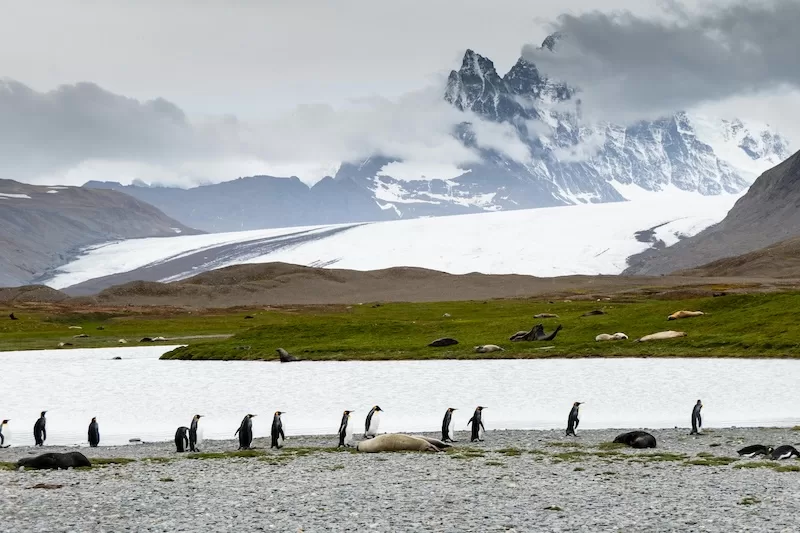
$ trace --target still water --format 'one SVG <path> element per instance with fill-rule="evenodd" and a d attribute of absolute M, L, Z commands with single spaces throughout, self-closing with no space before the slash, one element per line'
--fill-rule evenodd
<path fill-rule="evenodd" d="M 55 350 L 0 353 L 0 419 L 11 419 L 8 429 L 14 445 L 33 445 L 32 427 L 41 410 L 47 410 L 47 444 L 86 444 L 86 430 L 92 416 L 98 417 L 103 445 L 122 444 L 135 437 L 145 441 L 172 440 L 177 426 L 188 425 L 194 413 L 205 415 L 201 424 L 206 439 L 232 438 L 244 414 L 253 413 L 255 437 L 268 435 L 274 410 L 286 411 L 282 421 L 287 435 L 336 433 L 343 409 L 353 410 L 358 432 L 369 409 L 377 403 L 384 411 L 380 432 L 438 430 L 446 408 L 457 407 L 456 426 L 464 429 L 476 405 L 488 406 L 483 417 L 487 430 L 563 428 L 573 400 L 586 402 L 581 409 L 581 429 L 688 427 L 692 405 L 702 398 L 705 427 L 746 426 L 791 426 L 800 424 L 800 405 L 797 401 L 797 385 L 800 381 L 800 360 L 671 359 L 630 359 L 336 362 L 302 362 L 284 365 L 277 362 L 161 361 L 157 357 L 173 347 Z"/>

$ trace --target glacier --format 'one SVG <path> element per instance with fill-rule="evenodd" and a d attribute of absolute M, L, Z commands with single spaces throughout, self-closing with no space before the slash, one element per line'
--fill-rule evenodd
<path fill-rule="evenodd" d="M 706 196 L 670 187 L 656 193 L 634 185 L 619 185 L 619 194 L 631 197 L 629 201 L 425 218 L 371 223 L 300 227 L 213 234 L 125 240 L 86 248 L 79 257 L 63 266 L 43 283 L 61 289 L 104 276 L 156 267 L 195 254 L 196 260 L 190 268 L 182 267 L 152 281 L 177 281 L 210 270 L 243 263 L 283 262 L 311 266 L 366 270 L 403 266 L 420 267 L 452 273 L 523 274 L 545 277 L 579 274 L 619 274 L 626 268 L 628 257 L 646 250 L 659 240 L 669 246 L 684 237 L 691 236 L 722 219 L 741 195 L 728 193 Z M 249 243 L 270 242 L 269 253 L 259 254 Z M 640 232 L 652 233 L 651 238 L 642 238 Z"/>

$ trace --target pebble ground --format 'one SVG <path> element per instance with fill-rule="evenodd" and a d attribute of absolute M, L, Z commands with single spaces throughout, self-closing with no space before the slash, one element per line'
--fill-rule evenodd
<path fill-rule="evenodd" d="M 712 429 L 699 436 L 688 436 L 686 430 L 651 430 L 659 442 L 656 450 L 629 450 L 603 446 L 622 430 L 579 431 L 578 438 L 565 438 L 562 431 L 488 431 L 483 443 L 469 443 L 466 432 L 448 453 L 394 453 L 368 454 L 331 451 L 337 440 L 333 436 L 291 437 L 282 451 L 268 450 L 268 441 L 256 440 L 255 458 L 178 454 L 170 443 L 149 443 L 119 447 L 79 448 L 90 459 L 129 458 L 133 462 L 66 471 L 0 470 L 0 522 L 3 531 L 27 532 L 212 531 L 434 531 L 438 532 L 607 531 L 794 532 L 800 530 L 800 461 L 787 460 L 779 462 L 737 458 L 736 449 L 749 444 L 798 444 L 800 432 L 787 429 Z M 11 448 L 0 450 L 0 462 L 10 463 L 30 454 L 69 449 L 47 446 L 43 449 Z M 234 441 L 203 442 L 203 453 L 235 451 Z"/>

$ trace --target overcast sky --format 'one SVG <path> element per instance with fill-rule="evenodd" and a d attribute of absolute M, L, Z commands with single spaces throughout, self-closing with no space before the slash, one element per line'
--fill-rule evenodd
<path fill-rule="evenodd" d="M 448 162 L 467 161 L 471 155 L 449 139 L 449 126 L 459 118 L 441 104 L 441 89 L 448 71 L 458 67 L 466 47 L 492 59 L 502 75 L 523 52 L 536 61 L 533 47 L 557 28 L 577 35 L 564 50 L 566 63 L 541 65 L 562 77 L 600 88 L 585 99 L 607 109 L 620 75 L 636 80 L 614 112 L 645 115 L 660 111 L 666 103 L 693 105 L 690 93 L 699 91 L 706 101 L 748 97 L 759 92 L 781 92 L 780 101 L 795 98 L 797 35 L 783 35 L 797 20 L 781 15 L 786 24 L 770 33 L 770 15 L 752 18 L 769 0 L 749 0 L 750 11 L 727 10 L 734 0 L 686 0 L 679 9 L 672 0 L 564 0 L 557 2 L 526 0 L 405 0 L 400 3 L 376 0 L 70 1 L 24 2 L 0 0 L 0 79 L 0 143 L 0 177 L 34 181 L 84 181 L 89 178 L 180 182 L 229 179 L 253 173 L 297 173 L 310 182 L 331 171 L 342 158 L 362 156 L 370 150 L 388 149 L 433 165 L 440 153 Z M 663 85 L 668 76 L 653 77 L 661 69 L 684 65 L 693 45 L 700 58 L 675 72 L 695 74 L 677 99 L 662 90 L 654 102 L 641 94 Z M 749 39 L 741 49 L 730 50 L 731 39 L 708 51 L 709 41 L 698 38 L 683 48 L 674 46 L 700 30 Z M 741 70 L 734 53 L 750 50 L 749 61 L 787 46 L 791 47 L 765 68 Z M 766 120 L 779 116 L 761 95 L 752 108 Z M 486 144 L 503 143 L 508 133 L 487 126 Z M 718 64 L 715 76 L 728 72 L 716 86 L 698 73 Z M 612 35 L 620 38 L 619 46 L 596 49 Z M 670 20 L 682 24 L 680 31 L 653 21 Z M 800 5 L 797 0 L 776 1 L 782 8 Z M 641 53 L 633 59 L 619 50 L 633 48 Z M 794 74 L 777 75 L 794 64 Z M 753 22 L 742 30 L 741 21 Z"/>

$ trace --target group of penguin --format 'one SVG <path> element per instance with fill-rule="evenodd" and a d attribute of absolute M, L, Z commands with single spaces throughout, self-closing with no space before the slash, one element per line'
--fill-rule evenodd
<path fill-rule="evenodd" d="M 189 427 L 179 426 L 175 434 L 175 443 L 177 452 L 199 452 L 199 422 L 203 415 L 196 414 L 192 419 Z M 758 455 L 764 455 L 776 460 L 800 457 L 800 452 L 791 445 L 783 445 L 776 448 L 759 444 L 745 447 L 737 451 L 740 456 L 754 457 Z M 339 447 L 352 447 L 354 439 L 354 429 L 351 420 L 352 410 L 344 410 L 338 431 Z M 247 414 L 234 434 L 239 440 L 239 450 L 251 449 L 253 439 L 252 420 L 255 414 Z M 488 407 L 478 406 L 467 423 L 471 428 L 471 442 L 483 441 L 485 429 L 482 419 L 482 411 Z M 365 422 L 364 438 L 368 439 L 377 437 L 382 409 L 376 404 L 368 412 Z M 281 419 L 282 411 L 276 411 L 273 416 L 271 431 L 271 448 L 282 448 L 285 436 Z M 446 409 L 442 424 L 442 442 L 456 442 L 453 415 L 457 408 Z M 46 428 L 46 411 L 42 411 L 35 423 L 33 430 L 36 446 L 43 446 L 47 437 Z M 576 436 L 576 430 L 579 424 L 579 409 L 582 402 L 574 402 L 568 416 L 566 436 Z M 697 400 L 691 415 L 691 435 L 698 434 L 702 424 L 701 412 L 703 405 L 701 400 Z M 88 429 L 88 440 L 91 447 L 98 447 L 100 440 L 98 421 L 93 416 Z M 7 447 L 3 431 L 10 420 L 6 419 L 0 422 L 0 447 Z"/>

